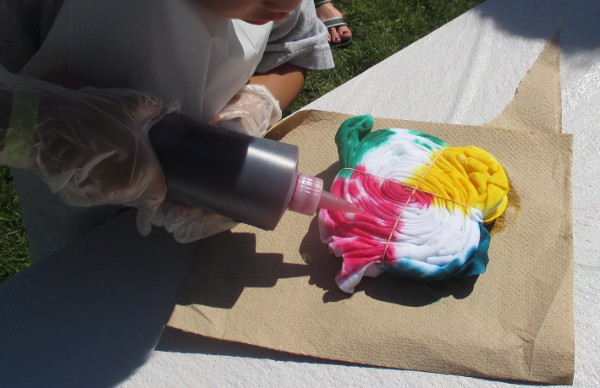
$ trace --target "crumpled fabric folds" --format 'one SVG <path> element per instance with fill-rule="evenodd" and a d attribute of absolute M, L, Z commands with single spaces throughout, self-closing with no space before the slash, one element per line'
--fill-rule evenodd
<path fill-rule="evenodd" d="M 375 277 L 386 271 L 405 278 L 424 280 L 439 280 L 457 276 L 470 276 L 484 273 L 488 262 L 489 231 L 483 226 L 499 217 L 507 207 L 509 186 L 507 176 L 503 168 L 491 154 L 477 146 L 453 147 L 439 139 L 421 132 L 404 129 L 384 129 L 371 132 L 374 120 L 372 116 L 364 115 L 345 120 L 336 134 L 336 138 L 341 168 L 332 185 L 331 192 L 363 209 L 362 213 L 346 213 L 322 209 L 319 215 L 321 240 L 327 244 L 331 253 L 343 259 L 342 269 L 335 278 L 341 290 L 352 294 L 364 276 Z"/>

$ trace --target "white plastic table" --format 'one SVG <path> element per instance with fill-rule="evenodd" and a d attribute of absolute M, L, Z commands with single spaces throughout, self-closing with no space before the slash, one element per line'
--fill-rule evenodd
<path fill-rule="evenodd" d="M 359 387 L 400 386 L 513 387 L 521 384 L 429 373 L 343 365 L 184 334 L 168 328 L 162 332 L 194 252 L 194 245 L 179 245 L 158 230 L 145 240 L 136 234 L 133 212 L 126 212 L 62 250 L 0 285 L 0 385 L 13 386 L 188 386 Z M 597 199 L 600 187 L 600 0 L 489 0 L 310 104 L 307 108 L 402 119 L 463 124 L 482 124 L 498 115 L 514 95 L 515 89 L 546 43 L 561 28 L 561 67 L 563 132 L 574 134 L 573 187 L 575 264 L 574 293 L 576 348 L 575 387 L 600 386 L 600 312 L 597 301 L 600 296 L 600 203 Z"/>

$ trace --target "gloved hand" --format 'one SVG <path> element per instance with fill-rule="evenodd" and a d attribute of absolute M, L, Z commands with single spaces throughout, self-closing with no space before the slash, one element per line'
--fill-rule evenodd
<path fill-rule="evenodd" d="M 213 125 L 258 137 L 262 137 L 272 125 L 281 119 L 282 113 L 278 101 L 269 90 L 266 86 L 255 84 L 248 84 L 243 87 L 209 123 Z"/>
<path fill-rule="evenodd" d="M 192 242 L 232 228 L 238 223 L 226 217 L 209 212 L 172 202 L 167 201 L 156 209 L 139 211 L 137 221 L 138 229 L 143 236 L 150 233 L 152 226 L 164 226 L 167 231 L 173 234 L 175 239 L 181 243 Z M 263 136 L 270 126 L 281 119 L 282 113 L 278 102 L 266 87 L 261 85 L 245 85 L 231 100 L 210 122 L 211 124 L 254 136 Z"/>
<path fill-rule="evenodd" d="M 138 212 L 137 219 L 137 223 L 138 231 L 144 236 L 150 233 L 152 226 L 163 227 L 172 234 L 175 240 L 181 243 L 187 243 L 199 240 L 208 236 L 228 230 L 237 225 L 237 223 L 226 217 L 213 213 L 199 209 L 187 206 L 167 200 L 156 209 L 142 209 Z"/>
<path fill-rule="evenodd" d="M 58 193 L 66 203 L 75 206 L 89 206 L 113 204 L 155 209 L 164 201 L 166 190 L 164 176 L 147 137 L 147 130 L 166 113 L 167 109 L 160 98 L 150 94 L 130 90 L 85 88 L 73 90 L 42 81 L 14 75 L 0 67 L 0 164 L 34 171 L 49 187 L 52 192 Z"/>
<path fill-rule="evenodd" d="M 148 140 L 147 130 L 170 111 L 157 96 L 124 89 L 98 89 L 86 87 L 78 90 L 67 89 L 53 84 L 10 74 L 0 67 L 0 164 L 29 170 L 37 173 L 44 182 L 68 204 L 75 206 L 88 206 L 114 204 L 138 207 L 138 229 L 143 236 L 150 233 L 152 225 L 163 226 L 180 242 L 190 242 L 232 228 L 237 223 L 225 217 L 164 200 L 166 191 L 164 176 Z M 228 105 L 223 112 L 229 120 L 252 128 L 255 133 L 263 134 L 269 126 L 282 116 L 277 102 L 265 87 L 253 87 L 239 93 L 239 103 Z M 261 104 L 267 111 L 258 110 L 251 114 L 239 110 L 241 106 L 256 108 Z"/>

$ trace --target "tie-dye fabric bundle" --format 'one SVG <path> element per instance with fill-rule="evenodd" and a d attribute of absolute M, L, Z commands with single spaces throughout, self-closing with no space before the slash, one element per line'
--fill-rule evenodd
<path fill-rule="evenodd" d="M 459 276 L 477 275 L 485 272 L 488 261 L 489 233 L 483 225 L 492 221 L 502 214 L 507 205 L 508 179 L 502 167 L 492 155 L 476 146 L 452 147 L 438 138 L 415 131 L 403 129 L 385 129 L 371 132 L 373 117 L 366 115 L 352 118 L 343 123 L 336 136 L 341 168 L 332 185 L 331 193 L 354 203 L 364 210 L 360 213 L 345 213 L 336 211 L 320 210 L 319 221 L 322 242 L 328 244 L 331 253 L 343 259 L 342 268 L 335 280 L 342 291 L 352 293 L 364 275 L 374 277 L 386 272 L 413 279 L 436 280 Z"/>

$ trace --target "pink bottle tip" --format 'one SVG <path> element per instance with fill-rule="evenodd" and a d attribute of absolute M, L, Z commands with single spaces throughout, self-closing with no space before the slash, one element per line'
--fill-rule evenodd
<path fill-rule="evenodd" d="M 319 178 L 301 173 L 297 173 L 296 186 L 289 205 L 289 210 L 311 216 L 315 214 L 317 208 L 324 208 L 324 209 L 355 213 L 362 211 L 353 204 L 328 192 L 323 190 L 323 181 Z"/>
<path fill-rule="evenodd" d="M 323 191 L 319 202 L 318 207 L 325 209 L 345 212 L 356 213 L 362 212 L 362 210 L 352 203 L 334 195 L 326 191 Z"/>

